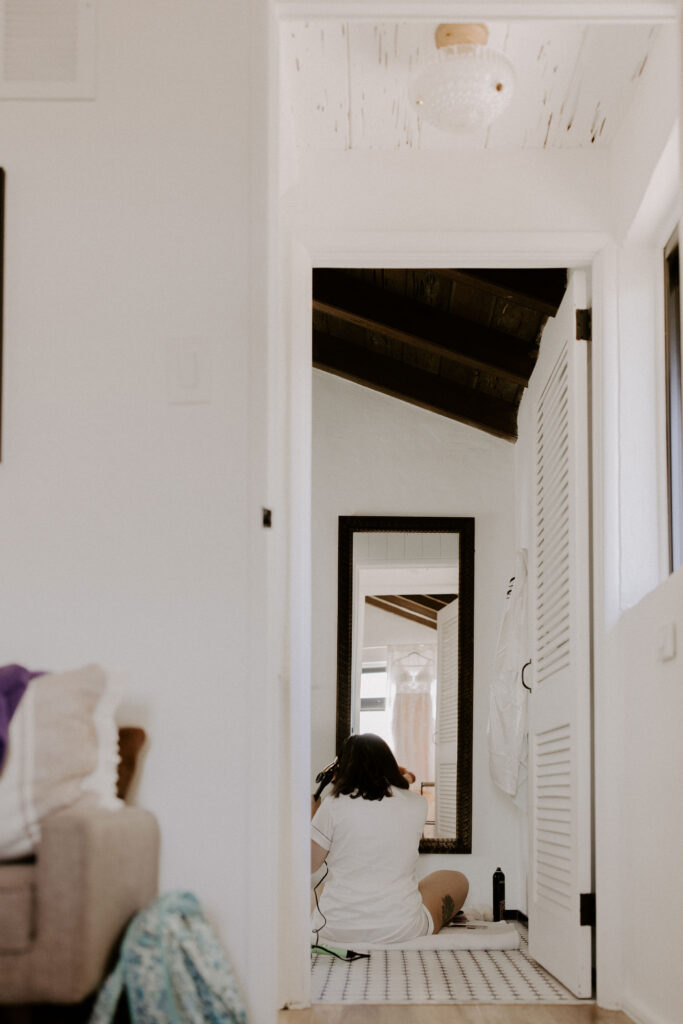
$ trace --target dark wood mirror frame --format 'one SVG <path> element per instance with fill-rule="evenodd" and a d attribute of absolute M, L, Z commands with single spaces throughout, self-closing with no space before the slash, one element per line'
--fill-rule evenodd
<path fill-rule="evenodd" d="M 340 516 L 338 539 L 338 596 L 336 749 L 338 754 L 351 729 L 353 602 L 353 540 L 355 534 L 365 532 L 459 533 L 459 635 L 458 726 L 458 741 L 456 837 L 421 839 L 420 852 L 470 854 L 472 841 L 472 780 L 474 605 L 474 519 L 457 517 L 418 517 Z"/>

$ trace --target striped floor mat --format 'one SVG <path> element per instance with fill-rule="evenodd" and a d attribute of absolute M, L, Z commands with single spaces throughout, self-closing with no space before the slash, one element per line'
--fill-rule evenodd
<path fill-rule="evenodd" d="M 369 958 L 347 963 L 323 954 L 312 954 L 312 997 L 314 1002 L 367 1004 L 392 1003 L 446 1004 L 451 1003 L 579 1003 L 590 1001 L 577 999 L 527 954 L 524 934 L 520 950 L 406 950 L 390 949 L 373 951 Z"/>

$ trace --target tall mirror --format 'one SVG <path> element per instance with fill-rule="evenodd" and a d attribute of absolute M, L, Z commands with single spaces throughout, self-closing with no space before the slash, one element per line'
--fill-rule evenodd
<path fill-rule="evenodd" d="M 429 810 L 420 852 L 471 853 L 472 779 L 474 524 L 473 518 L 437 517 L 372 517 L 344 516 L 339 517 L 338 557 L 337 721 L 336 728 L 337 751 L 350 733 L 373 732 L 385 737 L 401 765 L 416 776 L 412 788 L 426 796 Z"/>

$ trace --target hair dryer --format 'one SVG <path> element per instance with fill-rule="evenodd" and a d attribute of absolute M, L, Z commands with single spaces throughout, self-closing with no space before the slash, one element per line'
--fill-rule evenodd
<path fill-rule="evenodd" d="M 338 765 L 338 758 L 335 757 L 335 759 L 318 773 L 315 780 L 319 785 L 313 796 L 314 800 L 317 800 L 325 787 L 330 783 L 336 772 Z"/>

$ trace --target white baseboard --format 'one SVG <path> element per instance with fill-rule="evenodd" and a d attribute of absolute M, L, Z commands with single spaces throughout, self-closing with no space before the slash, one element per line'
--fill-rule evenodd
<path fill-rule="evenodd" d="M 666 1018 L 646 1007 L 638 1000 L 628 996 L 624 996 L 621 1000 L 621 1010 L 637 1024 L 679 1024 L 673 1018 L 666 1017 Z"/>

